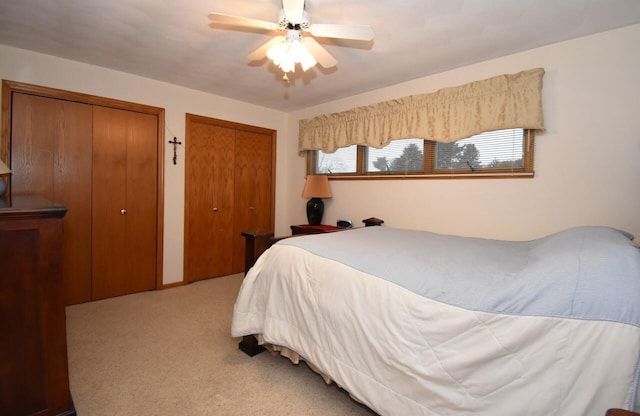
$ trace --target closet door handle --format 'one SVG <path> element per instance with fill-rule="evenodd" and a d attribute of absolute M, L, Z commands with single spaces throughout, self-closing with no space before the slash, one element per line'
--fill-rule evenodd
<path fill-rule="evenodd" d="M 121 215 L 125 215 L 127 212 L 127 210 L 125 209 L 121 209 L 120 211 Z"/>
<path fill-rule="evenodd" d="M 217 212 L 218 210 L 217 206 L 216 208 L 215 206 L 213 209 L 214 212 Z"/>
<path fill-rule="evenodd" d="M 249 208 L 250 211 L 254 211 L 256 209 L 252 206 L 250 207 Z"/>

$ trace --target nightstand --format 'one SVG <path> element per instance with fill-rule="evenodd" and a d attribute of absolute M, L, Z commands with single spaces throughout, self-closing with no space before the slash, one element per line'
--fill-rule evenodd
<path fill-rule="evenodd" d="M 321 225 L 313 225 L 306 224 L 302 225 L 291 225 L 290 227 L 293 235 L 299 235 L 316 234 L 327 233 L 345 230 L 345 228 L 341 228 L 336 226 L 320 224 Z"/>

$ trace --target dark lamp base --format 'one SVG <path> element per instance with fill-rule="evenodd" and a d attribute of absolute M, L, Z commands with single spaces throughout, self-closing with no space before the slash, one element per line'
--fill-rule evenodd
<path fill-rule="evenodd" d="M 324 210 L 324 204 L 321 198 L 311 198 L 307 204 L 307 214 L 308 224 L 313 225 L 317 225 L 321 224 L 322 219 Z"/>

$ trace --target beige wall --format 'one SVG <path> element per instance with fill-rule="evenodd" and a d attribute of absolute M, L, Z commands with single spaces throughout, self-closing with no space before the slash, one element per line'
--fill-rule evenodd
<path fill-rule="evenodd" d="M 334 198 L 325 201 L 325 223 L 335 224 L 337 219 L 349 219 L 359 226 L 362 220 L 371 216 L 382 218 L 387 226 L 420 229 L 463 235 L 511 239 L 531 239 L 572 226 L 596 224 L 618 227 L 640 236 L 640 55 L 636 52 L 640 39 L 640 24 L 630 27 L 552 45 L 465 67 L 296 112 L 290 115 L 289 129 L 295 131 L 297 120 L 408 95 L 425 93 L 505 73 L 513 73 L 536 67 L 544 67 L 543 105 L 547 132 L 536 139 L 534 179 L 512 179 L 368 181 L 331 181 Z M 289 154 L 280 157 L 291 159 L 291 189 L 302 190 L 305 160 L 288 147 Z M 292 192 L 288 203 L 293 223 L 305 221 L 304 202 L 298 193 Z"/>
<path fill-rule="evenodd" d="M 543 98 L 547 132 L 537 138 L 535 154 L 536 174 L 534 179 L 490 180 L 331 181 L 334 198 L 326 201 L 325 223 L 334 224 L 337 219 L 350 219 L 358 226 L 364 218 L 375 216 L 385 220 L 385 226 L 422 229 L 454 234 L 509 239 L 529 239 L 575 225 L 598 224 L 618 227 L 640 235 L 640 107 L 640 55 L 634 51 L 640 43 L 640 25 L 553 45 L 465 67 L 288 114 L 136 76 L 0 45 L 0 78 L 124 100 L 166 108 L 167 141 L 175 135 L 184 142 L 184 118 L 186 112 L 274 129 L 278 131 L 276 203 L 276 234 L 289 234 L 288 225 L 306 222 L 304 199 L 300 196 L 305 177 L 305 158 L 297 153 L 297 122 L 301 119 L 403 96 L 428 92 L 505 73 L 512 73 L 536 67 L 545 67 Z M 182 281 L 184 204 L 184 148 L 180 149 L 176 167 L 171 163 L 172 149 L 167 144 L 165 158 L 164 282 Z"/>
<path fill-rule="evenodd" d="M 0 78 L 144 104 L 165 108 L 166 141 L 175 136 L 185 144 L 185 112 L 278 130 L 278 153 L 282 153 L 286 142 L 286 114 L 280 112 L 161 82 L 124 73 L 0 45 Z M 173 147 L 166 142 L 165 147 L 164 237 L 163 274 L 165 284 L 182 281 L 183 277 L 184 185 L 184 146 L 179 148 L 177 165 L 172 165 Z M 281 223 L 287 222 L 281 218 L 285 213 L 279 202 L 284 198 L 284 189 L 276 186 L 276 222 Z M 277 169 L 277 182 L 282 181 L 282 173 Z"/>

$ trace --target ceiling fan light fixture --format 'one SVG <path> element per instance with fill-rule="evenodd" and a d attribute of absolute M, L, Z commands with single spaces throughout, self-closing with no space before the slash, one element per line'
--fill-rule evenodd
<path fill-rule="evenodd" d="M 284 78 L 286 81 L 288 72 L 294 72 L 297 64 L 299 63 L 304 72 L 318 64 L 324 68 L 331 68 L 336 66 L 337 60 L 314 39 L 317 38 L 326 38 L 371 41 L 373 37 L 373 30 L 370 26 L 360 25 L 328 24 L 311 24 L 308 13 L 305 9 L 305 0 L 282 0 L 282 8 L 278 14 L 277 23 L 256 19 L 211 12 L 208 18 L 217 23 L 261 30 L 269 32 L 277 30 L 284 33 L 279 34 L 249 54 L 248 58 L 252 61 L 262 61 L 266 56 L 277 66 L 284 71 Z"/>
<path fill-rule="evenodd" d="M 271 60 L 286 73 L 295 71 L 295 65 L 299 63 L 304 71 L 316 65 L 317 61 L 304 45 L 300 42 L 299 38 L 287 37 L 286 41 L 271 46 L 267 51 L 267 57 Z"/>
<path fill-rule="evenodd" d="M 310 68 L 316 65 L 317 62 L 313 56 L 305 46 L 298 39 L 291 44 L 290 51 L 291 55 L 293 55 L 296 62 L 300 64 L 304 72 Z"/>

